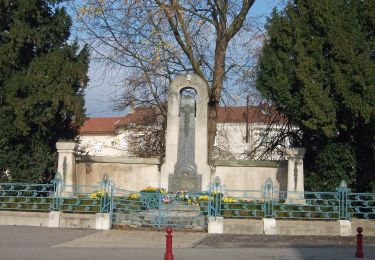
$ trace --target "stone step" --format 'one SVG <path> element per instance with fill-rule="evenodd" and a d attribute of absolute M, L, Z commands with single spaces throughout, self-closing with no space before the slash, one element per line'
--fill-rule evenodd
<path fill-rule="evenodd" d="M 168 209 L 156 210 L 150 210 L 138 212 L 131 212 L 126 214 L 122 213 L 117 213 L 116 215 L 117 219 L 116 224 L 120 224 L 127 225 L 134 227 L 139 227 L 143 226 L 156 225 L 160 222 L 163 225 L 171 224 L 177 225 L 181 227 L 197 229 L 204 229 L 206 216 L 202 215 L 201 214 L 200 210 L 194 209 L 194 208 L 189 211 L 183 211 L 181 206 L 178 210 L 173 210 L 173 208 Z"/>

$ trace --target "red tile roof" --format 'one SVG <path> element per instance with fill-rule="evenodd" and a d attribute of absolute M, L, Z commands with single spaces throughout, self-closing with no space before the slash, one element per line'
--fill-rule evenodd
<path fill-rule="evenodd" d="M 150 118 L 155 119 L 155 109 L 151 108 L 136 108 L 135 111 L 124 116 L 120 117 L 109 117 L 87 118 L 84 124 L 79 130 L 80 134 L 114 134 L 117 128 L 124 125 L 128 125 L 132 123 L 139 124 Z"/>
<path fill-rule="evenodd" d="M 88 118 L 86 119 L 84 124 L 80 129 L 80 134 L 113 134 L 115 130 L 120 123 L 123 118 L 124 117 L 99 117 L 97 118 Z"/>
<path fill-rule="evenodd" d="M 249 123 L 267 123 L 271 122 L 275 120 L 280 123 L 285 122 L 285 118 L 279 117 L 277 116 L 277 112 L 272 108 L 268 106 L 249 106 L 248 111 L 248 116 L 247 113 L 247 106 L 240 106 L 236 107 L 218 107 L 218 123 L 246 123 L 246 116 L 247 114 L 247 119 Z"/>
<path fill-rule="evenodd" d="M 136 108 L 134 112 L 121 117 L 109 117 L 87 118 L 84 124 L 80 129 L 80 134 L 115 134 L 116 129 L 121 126 L 128 125 L 132 123 L 137 124 L 141 124 L 146 120 L 155 120 L 156 117 L 154 108 Z M 285 122 L 287 119 L 280 117 L 276 117 L 276 113 L 274 109 L 268 107 L 254 106 L 250 106 L 248 117 L 249 123 L 268 123 L 276 119 L 276 122 Z M 246 123 L 246 114 L 247 110 L 246 106 L 241 106 L 237 107 L 218 107 L 218 123 Z"/>

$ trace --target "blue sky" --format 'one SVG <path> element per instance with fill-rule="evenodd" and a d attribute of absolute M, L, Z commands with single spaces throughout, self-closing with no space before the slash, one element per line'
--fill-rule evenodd
<path fill-rule="evenodd" d="M 91 61 L 89 71 L 89 75 L 90 81 L 85 93 L 86 111 L 87 116 L 92 117 L 99 117 L 123 115 L 128 111 L 115 112 L 112 108 L 115 98 L 119 96 L 121 92 L 121 88 L 118 84 L 119 80 L 117 72 L 106 69 L 100 64 L 94 61 Z M 279 7 L 286 1 L 280 0 L 256 0 L 250 11 L 250 15 L 253 16 L 260 17 L 263 24 L 266 20 L 266 18 L 270 13 L 274 7 Z"/>

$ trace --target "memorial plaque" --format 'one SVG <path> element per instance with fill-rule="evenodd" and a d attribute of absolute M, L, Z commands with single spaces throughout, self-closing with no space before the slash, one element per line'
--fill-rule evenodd
<path fill-rule="evenodd" d="M 170 174 L 169 177 L 169 186 L 168 191 L 175 192 L 179 191 L 196 192 L 200 192 L 201 190 L 201 181 L 202 177 L 201 175 L 197 175 L 191 176 L 187 175 L 183 176 L 183 175 Z"/>

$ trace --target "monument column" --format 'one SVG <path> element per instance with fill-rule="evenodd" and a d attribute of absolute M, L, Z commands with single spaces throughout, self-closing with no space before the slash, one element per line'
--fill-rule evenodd
<path fill-rule="evenodd" d="M 168 107 L 166 137 L 166 158 L 161 168 L 160 181 L 160 187 L 169 189 L 169 182 L 173 179 L 177 180 L 178 175 L 188 177 L 183 180 L 189 182 L 188 179 L 193 183 L 193 178 L 189 177 L 196 175 L 196 182 L 200 182 L 198 186 L 200 190 L 204 190 L 209 186 L 211 175 L 211 171 L 208 164 L 207 145 L 207 138 L 208 96 L 208 91 L 207 86 L 203 80 L 198 76 L 193 74 L 178 75 L 171 83 L 169 87 L 168 98 Z M 196 93 L 195 102 L 195 117 L 180 110 L 181 106 L 181 92 L 187 88 L 194 89 Z M 178 170 L 190 165 L 188 172 L 190 176 Z M 182 154 L 187 150 L 195 149 L 191 154 Z M 189 121 L 188 127 L 180 125 L 181 123 L 185 124 L 185 119 Z M 185 134 L 187 138 L 180 140 Z M 181 114 L 180 111 L 185 118 L 181 119 Z M 184 134 L 179 132 L 184 130 Z M 185 101 L 188 103 L 191 101 Z"/>
<path fill-rule="evenodd" d="M 287 148 L 286 153 L 288 157 L 288 165 L 287 188 L 287 198 L 291 199 L 296 198 L 303 199 L 304 185 L 304 180 L 303 159 L 305 154 L 306 148 Z"/>

